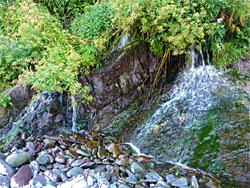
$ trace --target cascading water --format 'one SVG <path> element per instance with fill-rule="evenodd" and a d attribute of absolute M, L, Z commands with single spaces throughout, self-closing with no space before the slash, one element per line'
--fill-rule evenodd
<path fill-rule="evenodd" d="M 237 173 L 231 166 L 246 166 L 235 161 L 238 152 L 242 152 L 242 150 L 237 151 L 246 141 L 245 139 L 250 132 L 250 126 L 249 110 L 244 103 L 249 103 L 249 96 L 245 93 L 233 86 L 231 81 L 222 73 L 210 65 L 206 65 L 201 51 L 197 54 L 194 48 L 191 48 L 191 68 L 179 76 L 174 85 L 170 95 L 170 100 L 163 104 L 152 114 L 148 118 L 142 125 L 137 127 L 128 141 L 138 147 L 145 153 L 153 155 L 167 161 L 171 160 L 177 162 L 184 163 L 190 166 L 202 169 L 212 173 L 219 174 L 223 176 L 230 172 L 232 174 Z M 196 67 L 198 58 L 201 61 L 200 66 Z M 249 146 L 243 151 L 250 151 Z M 209 54 L 207 54 L 207 64 L 209 61 Z M 238 117 L 241 117 L 240 121 Z"/>
<path fill-rule="evenodd" d="M 197 60 L 197 56 L 192 48 L 191 54 L 192 64 L 192 68 L 179 77 L 176 82 L 171 93 L 170 100 L 160 106 L 160 107 L 150 118 L 142 127 L 138 127 L 138 129 L 134 135 L 132 141 L 140 146 L 144 145 L 148 140 L 152 134 L 156 134 L 157 131 L 163 127 L 169 124 L 185 124 L 185 129 L 190 127 L 199 121 L 200 117 L 207 113 L 216 101 L 216 93 L 230 86 L 227 80 L 223 77 L 222 73 L 216 70 L 210 65 L 205 66 L 205 62 L 202 54 L 202 65 L 198 67 L 195 67 L 195 63 Z"/>

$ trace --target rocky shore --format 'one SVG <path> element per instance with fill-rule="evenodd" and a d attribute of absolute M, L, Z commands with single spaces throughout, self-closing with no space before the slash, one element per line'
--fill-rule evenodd
<path fill-rule="evenodd" d="M 13 146 L 12 150 L 4 153 L 0 153 L 0 188 L 7 188 L 27 187 L 36 188 L 40 187 L 79 188 L 122 188 L 135 187 L 140 188 L 153 187 L 164 188 L 175 187 L 186 188 L 190 187 L 194 188 L 203 187 L 214 188 L 219 187 L 217 180 L 209 174 L 193 169 L 180 167 L 167 163 L 160 162 L 155 158 L 144 156 L 137 156 L 130 146 L 122 143 L 117 139 L 94 132 L 83 131 L 80 133 L 69 133 L 58 136 L 38 136 L 32 135 L 28 137 L 23 132 L 17 145 Z"/>

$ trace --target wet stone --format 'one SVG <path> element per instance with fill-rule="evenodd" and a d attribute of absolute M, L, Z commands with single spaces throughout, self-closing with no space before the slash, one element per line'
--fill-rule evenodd
<path fill-rule="evenodd" d="M 121 151 L 120 151 L 118 146 L 114 143 L 111 143 L 107 148 L 110 153 L 112 153 L 114 158 L 117 158 L 121 153 Z"/>
<path fill-rule="evenodd" d="M 87 168 L 95 166 L 96 163 L 94 162 L 87 162 L 83 164 L 79 167 L 83 168 Z"/>
<path fill-rule="evenodd" d="M 137 158 L 137 162 L 141 163 L 142 164 L 149 164 L 152 160 L 152 159 L 148 157 L 142 156 L 143 157 L 139 157 Z"/>
<path fill-rule="evenodd" d="M 67 176 L 70 177 L 72 177 L 82 173 L 83 171 L 83 169 L 79 167 L 75 167 L 73 168 L 67 172 Z"/>
<path fill-rule="evenodd" d="M 50 180 L 50 181 L 55 182 L 59 182 L 60 180 L 60 176 L 56 173 L 54 171 L 48 170 L 44 172 L 44 175 L 48 177 Z"/>
<path fill-rule="evenodd" d="M 98 148 L 97 154 L 98 158 L 103 159 L 107 156 L 107 151 L 100 146 Z"/>
<path fill-rule="evenodd" d="M 38 162 L 36 161 L 31 161 L 29 166 L 30 166 L 33 176 L 34 176 L 39 173 L 40 169 L 40 166 Z"/>
<path fill-rule="evenodd" d="M 184 187 L 188 185 L 187 179 L 183 177 L 179 178 L 170 184 L 173 186 L 180 187 Z"/>
<path fill-rule="evenodd" d="M 44 165 L 48 163 L 49 163 L 50 160 L 48 156 L 45 155 L 50 154 L 46 151 L 41 151 L 38 156 L 36 160 L 39 164 Z"/>
<path fill-rule="evenodd" d="M 160 187 L 165 188 L 171 188 L 171 186 L 167 184 L 167 183 L 162 180 L 159 180 L 155 186 L 155 187 L 159 187 L 160 188 Z"/>
<path fill-rule="evenodd" d="M 134 161 L 131 165 L 131 171 L 135 174 L 139 174 L 140 175 L 145 174 L 146 171 L 144 167 L 141 163 L 135 162 Z"/>
<path fill-rule="evenodd" d="M 170 184 L 176 180 L 178 179 L 172 174 L 170 174 L 166 176 L 166 180 L 168 184 Z"/>
<path fill-rule="evenodd" d="M 61 180 L 64 182 L 68 180 L 68 178 L 66 172 L 61 172 Z"/>
<path fill-rule="evenodd" d="M 118 165 L 123 166 L 127 166 L 128 164 L 128 159 L 126 155 L 121 155 L 116 159 L 115 163 Z"/>
<path fill-rule="evenodd" d="M 63 155 L 57 154 L 56 155 L 55 160 L 57 163 L 64 164 L 66 161 L 65 157 L 61 156 Z"/>
<path fill-rule="evenodd" d="M 155 172 L 150 172 L 146 174 L 145 177 L 149 180 L 153 180 L 158 181 L 159 180 L 163 180 L 163 178 Z"/>
<path fill-rule="evenodd" d="M 80 166 L 84 163 L 85 163 L 86 160 L 82 159 L 79 159 L 75 161 L 70 165 L 73 167 L 79 167 Z"/>
<path fill-rule="evenodd" d="M 6 158 L 6 156 L 2 153 L 0 153 L 0 159 L 5 160 Z"/>
<path fill-rule="evenodd" d="M 71 150 L 67 150 L 66 155 L 67 155 L 73 158 L 77 159 L 78 157 L 78 155 L 75 151 Z"/>
<path fill-rule="evenodd" d="M 29 185 L 31 187 L 42 187 L 46 185 L 48 181 L 49 180 L 45 178 L 47 177 L 40 175 L 38 175 L 34 177 L 30 180 Z"/>
<path fill-rule="evenodd" d="M 69 170 L 71 170 L 69 169 L 71 168 L 66 165 L 60 165 L 59 168 L 60 171 L 65 172 Z"/>
<path fill-rule="evenodd" d="M 5 161 L 11 166 L 13 167 L 17 167 L 22 165 L 28 161 L 29 161 L 30 157 L 29 153 L 21 151 L 21 152 L 12 153 L 12 154 L 7 157 Z"/>
<path fill-rule="evenodd" d="M 35 143 L 33 142 L 27 142 L 26 145 L 26 147 L 28 150 L 29 155 L 32 156 L 36 153 L 36 147 L 37 147 Z"/>
<path fill-rule="evenodd" d="M 75 149 L 76 153 L 80 155 L 88 157 L 92 155 L 91 154 L 89 151 L 81 149 Z"/>
<path fill-rule="evenodd" d="M 193 175 L 191 179 L 191 187 L 194 188 L 199 188 L 199 187 L 196 177 Z"/>

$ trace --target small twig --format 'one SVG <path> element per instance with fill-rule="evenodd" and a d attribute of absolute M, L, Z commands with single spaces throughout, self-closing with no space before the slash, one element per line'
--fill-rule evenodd
<path fill-rule="evenodd" d="M 229 19 L 229 26 L 231 27 L 232 22 L 233 20 L 233 16 L 235 9 L 234 7 L 233 10 L 233 11 Z"/>
<path fill-rule="evenodd" d="M 83 143 L 78 141 L 64 138 L 60 138 L 53 136 L 44 135 L 44 138 L 52 140 L 60 141 L 64 140 L 62 141 L 66 141 L 79 144 L 83 144 Z"/>
<path fill-rule="evenodd" d="M 169 53 L 169 48 L 168 51 L 165 53 L 161 63 L 158 69 L 153 83 L 150 88 L 150 92 L 149 90 L 150 94 L 153 89 L 155 85 L 158 80 L 159 75 L 161 70 L 162 70 L 163 66 L 165 63 L 168 57 Z"/>
<path fill-rule="evenodd" d="M 221 183 L 218 179 L 211 175 L 205 172 L 200 171 L 195 169 L 188 168 L 176 167 L 178 166 L 174 167 L 175 168 L 186 170 L 192 171 L 204 174 L 204 175 L 208 176 L 213 179 L 218 183 L 220 184 Z"/>

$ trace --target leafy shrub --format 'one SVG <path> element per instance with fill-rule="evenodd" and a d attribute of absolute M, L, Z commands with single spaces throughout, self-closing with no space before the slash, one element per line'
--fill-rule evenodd
<path fill-rule="evenodd" d="M 5 93 L 1 93 L 0 96 L 0 105 L 4 107 L 8 107 L 6 106 L 11 105 L 12 106 L 13 105 L 11 101 L 11 97 L 7 94 Z"/>
<path fill-rule="evenodd" d="M 84 15 L 76 17 L 72 23 L 72 33 L 80 37 L 80 48 L 79 50 L 82 55 L 83 59 L 83 64 L 87 70 L 92 66 L 96 66 L 96 63 L 101 57 L 105 51 L 107 52 L 109 44 L 109 41 L 112 36 L 113 32 L 112 18 L 114 17 L 114 11 L 107 2 L 104 2 L 99 4 L 86 7 Z"/>
<path fill-rule="evenodd" d="M 161 56 L 166 48 L 170 49 L 174 55 L 181 54 L 189 51 L 189 47 L 194 44 L 199 48 L 202 46 L 206 46 L 215 53 L 219 53 L 224 47 L 224 42 L 229 34 L 233 34 L 232 26 L 238 29 L 243 27 L 242 22 L 248 16 L 249 18 L 249 8 L 250 4 L 249 0 L 240 1 L 240 0 L 233 1 L 229 0 L 217 0 L 213 1 L 197 0 L 145 0 L 139 0 L 135 1 L 131 0 L 110 0 L 112 6 L 116 13 L 113 23 L 116 23 L 119 29 L 137 33 L 136 40 L 143 40 L 150 43 L 152 51 Z M 238 23 L 234 26 L 233 22 Z M 245 33 L 245 38 L 248 36 Z"/>
<path fill-rule="evenodd" d="M 59 20 L 54 17 L 44 8 L 39 6 L 30 0 L 18 0 L 11 6 L 10 6 L 5 14 L 5 29 L 1 36 L 2 37 L 0 51 L 1 57 L 0 72 L 1 82 L 10 82 L 17 79 L 19 76 L 19 82 L 22 84 L 32 84 L 35 89 L 43 91 L 49 91 L 56 90 L 60 92 L 63 90 L 69 90 L 74 94 L 82 92 L 83 94 L 85 90 L 77 81 L 78 68 L 81 64 L 81 56 L 76 52 L 71 44 L 75 43 L 75 38 L 65 31 L 62 27 Z"/>
<path fill-rule="evenodd" d="M 93 3 L 93 1 L 91 0 L 36 0 L 36 2 L 38 2 L 42 4 L 48 8 L 51 13 L 55 15 L 61 20 L 64 25 L 70 21 L 76 16 L 74 15 L 78 15 L 82 13 L 83 13 L 84 7 Z"/>

